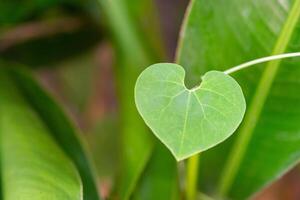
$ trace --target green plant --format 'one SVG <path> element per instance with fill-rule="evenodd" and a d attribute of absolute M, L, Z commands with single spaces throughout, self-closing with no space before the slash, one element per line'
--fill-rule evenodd
<path fill-rule="evenodd" d="M 273 61 L 268 63 L 264 69 L 258 67 L 243 73 L 236 74 L 235 77 L 243 89 L 248 106 L 247 112 L 241 126 L 236 135 L 237 137 L 203 156 L 200 174 L 202 178 L 202 188 L 205 187 L 206 177 L 211 176 L 210 180 L 213 185 L 219 185 L 219 193 L 223 196 L 229 196 L 235 199 L 241 199 L 251 196 L 296 164 L 299 160 L 297 146 L 298 140 L 286 140 L 282 138 L 284 133 L 284 138 L 294 135 L 297 128 L 293 122 L 297 117 L 291 113 L 297 112 L 294 108 L 282 107 L 283 104 L 288 104 L 295 101 L 296 96 L 292 91 L 297 90 L 297 84 L 293 81 L 297 75 L 297 58 L 289 62 Z M 191 77 L 191 82 L 204 71 L 215 70 L 225 70 L 227 66 L 233 66 L 246 59 L 248 60 L 270 54 L 277 54 L 297 50 L 294 45 L 298 43 L 298 30 L 297 26 L 299 15 L 299 1 L 291 1 L 287 2 L 288 9 L 284 9 L 282 4 L 272 1 L 249 1 L 245 2 L 233 1 L 229 3 L 224 1 L 210 2 L 203 7 L 201 1 L 193 1 L 189 16 L 186 21 L 184 37 L 178 55 L 181 66 L 188 66 L 187 70 Z M 227 156 L 215 157 L 225 151 L 231 152 Z M 274 10 L 278 11 L 280 17 L 276 19 Z M 214 35 L 208 35 L 208 31 L 213 31 Z M 237 19 L 234 15 L 242 16 Z M 187 51 L 192 48 L 196 51 Z M 269 20 L 264 20 L 267 15 Z M 201 65 L 206 67 L 196 68 Z M 237 31 L 243 29 L 243 33 Z M 215 161 L 213 157 L 220 160 Z"/>
<path fill-rule="evenodd" d="M 94 177 L 84 150 L 78 137 L 76 131 L 65 117 L 61 110 L 51 98 L 40 87 L 25 70 L 20 70 L 9 69 L 11 66 L 5 62 L 0 64 L 6 68 L 1 68 L 1 127 L 1 176 L 3 180 L 2 189 L 2 193 L 3 199 L 41 199 L 45 198 L 56 199 L 97 199 L 98 195 L 94 180 Z M 82 193 L 83 190 L 87 192 Z"/>
<path fill-rule="evenodd" d="M 288 54 L 276 55 L 262 58 L 245 63 L 222 72 L 216 71 L 209 71 L 203 76 L 200 85 L 187 89 L 184 82 L 185 73 L 183 68 L 179 65 L 167 63 L 155 64 L 146 69 L 140 76 L 137 81 L 135 89 L 135 99 L 138 110 L 148 126 L 153 132 L 172 153 L 178 162 L 194 155 L 189 161 L 190 167 L 188 170 L 188 186 L 191 190 L 187 192 L 188 199 L 195 199 L 196 192 L 195 177 L 198 166 L 198 161 L 199 157 L 197 153 L 202 152 L 213 147 L 228 138 L 237 128 L 241 122 L 245 112 L 246 106 L 243 94 L 237 82 L 227 74 L 239 71 L 243 69 L 259 63 L 290 57 L 295 57 L 300 56 L 300 53 L 290 53 Z"/>
<path fill-rule="evenodd" d="M 299 52 L 300 39 L 299 34 L 300 0 L 210 0 L 190 0 L 179 36 L 175 61 L 169 58 L 161 23 L 163 16 L 170 13 L 158 13 L 157 5 L 162 3 L 149 0 L 33 1 L 0 1 L 0 123 L 1 199 L 8 200 L 22 199 L 95 200 L 99 199 L 142 200 L 248 199 L 253 197 L 300 162 L 300 124 L 299 79 L 300 73 L 298 53 L 285 52 Z M 70 106 L 82 129 L 83 136 L 69 121 L 62 110 L 34 77 L 56 73 L 55 86 L 64 97 L 64 105 Z M 112 88 L 108 80 L 115 80 L 117 105 L 111 111 L 107 109 L 112 101 L 99 107 L 95 106 L 94 96 L 108 95 L 97 87 L 103 77 L 102 88 Z M 99 49 L 105 53 L 101 68 L 112 63 L 114 79 L 104 70 L 100 73 L 93 63 L 103 58 L 96 53 Z M 100 176 L 96 176 L 84 143 L 87 138 Z M 181 24 L 180 10 L 172 23 Z M 88 113 L 93 111 L 99 115 L 91 120 Z M 105 167 L 102 162 L 109 162 Z"/>
<path fill-rule="evenodd" d="M 137 108 L 147 124 L 161 141 L 169 148 L 178 161 L 179 161 L 212 147 L 226 139 L 236 130 L 242 119 L 246 108 L 245 101 L 240 87 L 231 77 L 222 72 L 212 71 L 205 74 L 202 78 L 201 84 L 191 89 L 187 89 L 184 84 L 184 71 L 182 67 L 174 64 L 157 64 L 151 66 L 144 71 L 139 78 L 136 85 L 135 92 Z"/>

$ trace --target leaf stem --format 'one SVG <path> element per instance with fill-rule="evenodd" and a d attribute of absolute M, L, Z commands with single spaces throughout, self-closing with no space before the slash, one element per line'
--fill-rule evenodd
<path fill-rule="evenodd" d="M 276 55 L 265 57 L 264 57 L 247 62 L 231 68 L 223 72 L 226 74 L 230 74 L 241 70 L 252 66 L 257 64 L 280 59 L 292 57 L 298 57 L 300 56 L 300 52 L 297 52 L 293 53 L 289 53 Z"/>
<path fill-rule="evenodd" d="M 187 169 L 186 184 L 186 196 L 187 200 L 194 200 L 196 199 L 197 191 L 198 173 L 199 160 L 200 154 L 196 154 L 188 159 Z"/>

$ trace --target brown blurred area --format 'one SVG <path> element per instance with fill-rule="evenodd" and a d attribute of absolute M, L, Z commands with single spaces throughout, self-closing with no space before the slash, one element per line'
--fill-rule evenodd
<path fill-rule="evenodd" d="M 63 105 L 69 115 L 74 120 L 88 139 L 90 134 L 94 134 L 98 123 L 109 116 L 115 119 L 117 115 L 118 107 L 117 96 L 113 66 L 115 63 L 115 52 L 110 41 L 103 39 L 93 49 L 86 53 L 85 57 L 81 58 L 80 62 L 84 62 L 86 58 L 89 60 L 88 64 L 78 66 L 77 74 L 82 75 L 82 82 L 78 83 L 84 85 L 86 92 L 84 97 L 76 93 L 76 89 L 70 89 L 69 85 L 73 81 L 68 79 L 70 71 L 70 63 L 61 63 L 62 67 L 47 68 L 43 68 L 36 70 L 36 74 L 45 87 L 49 89 Z M 161 27 L 163 31 L 165 45 L 167 48 L 168 61 L 172 61 L 175 53 L 178 35 L 185 8 L 187 4 L 188 0 L 155 0 L 158 6 L 161 19 Z M 300 167 L 296 167 L 255 197 L 256 200 L 300 200 Z M 38 37 L 42 34 L 53 34 L 52 29 L 47 26 L 45 27 L 38 24 L 31 24 L 24 27 L 20 27 L 14 30 L 14 32 L 7 36 L 8 39 L 3 42 L 2 48 L 12 45 L 10 37 L 17 37 L 22 31 L 22 40 L 34 37 Z M 103 194 L 108 195 L 112 182 L 111 177 L 114 173 L 116 163 L 113 160 L 112 164 L 105 166 L 111 170 L 107 175 L 101 174 L 99 184 Z M 75 19 L 65 19 L 72 26 L 59 30 L 67 32 L 77 28 L 81 22 Z M 60 28 L 65 21 L 60 21 L 50 25 Z M 70 99 L 75 93 L 78 96 L 78 102 L 74 103 L 74 99 Z M 90 67 L 91 72 L 86 72 L 81 66 L 85 67 Z M 116 140 L 109 148 L 113 148 L 118 145 Z M 110 158 L 107 158 L 103 161 L 95 161 L 102 164 Z M 73 90 L 74 94 L 71 95 L 67 92 Z M 93 149 L 95 144 L 90 144 Z M 80 100 L 85 102 L 81 105 Z M 14 41 L 18 43 L 23 41 Z M 111 155 L 117 157 L 117 154 Z"/>

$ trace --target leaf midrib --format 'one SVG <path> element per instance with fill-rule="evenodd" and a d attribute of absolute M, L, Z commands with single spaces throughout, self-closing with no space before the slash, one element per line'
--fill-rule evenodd
<path fill-rule="evenodd" d="M 281 62 L 280 60 L 276 60 L 268 63 L 256 90 L 256 92 L 250 105 L 248 112 L 247 112 L 239 134 L 237 139 L 229 155 L 229 157 L 224 169 L 224 171 L 219 183 L 219 194 L 224 197 L 229 191 L 233 183 L 235 177 L 240 166 L 244 156 L 247 148 L 252 136 L 260 115 L 277 73 Z M 294 3 L 280 34 L 278 39 L 272 52 L 273 55 L 278 54 L 284 53 L 291 39 L 294 30 L 299 19 L 300 13 L 300 0 L 296 0 Z"/>
<path fill-rule="evenodd" d="M 179 151 L 179 155 L 181 155 L 181 152 L 184 142 L 183 143 L 184 139 L 186 130 L 187 120 L 189 112 L 190 103 L 191 95 L 191 91 L 188 91 L 187 103 L 186 107 L 185 116 L 183 127 L 182 134 L 180 142 Z"/>

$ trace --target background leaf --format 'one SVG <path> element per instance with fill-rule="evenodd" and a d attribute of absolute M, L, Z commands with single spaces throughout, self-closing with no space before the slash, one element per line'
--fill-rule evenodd
<path fill-rule="evenodd" d="M 71 159 L 77 168 L 81 177 L 83 184 L 83 195 L 84 200 L 95 199 L 99 199 L 98 190 L 94 178 L 93 169 L 90 165 L 90 161 L 87 157 L 87 154 L 84 148 L 77 132 L 74 128 L 70 121 L 66 118 L 61 109 L 53 100 L 37 83 L 26 70 L 22 69 L 13 69 L 18 66 L 11 65 L 7 63 L 1 63 L 2 67 L 3 66 L 12 68 L 8 71 L 15 81 L 17 86 L 21 90 L 24 97 L 35 110 L 39 116 L 43 121 L 50 131 L 49 131 L 52 135 L 52 136 L 61 147 L 69 158 Z"/>
<path fill-rule="evenodd" d="M 119 144 L 118 137 L 119 137 L 117 127 L 117 123 L 116 116 L 112 115 L 113 116 L 107 116 L 100 122 L 96 123 L 95 127 L 87 134 L 87 139 L 89 143 L 90 148 L 93 153 L 94 160 L 97 167 L 98 175 L 102 178 L 107 179 L 115 175 L 119 165 L 118 161 L 119 155 L 119 147 L 115 144 Z M 106 152 L 110 152 L 109 154 Z"/>
<path fill-rule="evenodd" d="M 27 19 L 34 14 L 41 11 L 46 9 L 59 3 L 59 1 L 52 1 L 48 0 L 44 1 L 24 1 L 26 0 L 20 1 L 14 1 L 16 0 L 9 1 L 5 0 L 0 2 L 0 23 L 3 25 L 8 25 L 22 21 Z M 11 14 L 14 13 L 13 15 Z"/>
<path fill-rule="evenodd" d="M 297 124 L 299 117 L 299 91 L 298 78 L 300 74 L 298 65 L 299 59 L 294 58 L 286 61 L 270 62 L 264 69 L 261 65 L 239 72 L 234 75 L 243 89 L 249 107 L 243 126 L 243 130 L 236 133 L 238 143 L 232 144 L 235 138 L 231 139 L 213 150 L 203 154 L 200 169 L 203 182 L 201 188 L 214 193 L 216 192 L 215 184 L 220 180 L 226 185 L 222 192 L 235 199 L 244 199 L 252 195 L 279 177 L 298 162 L 300 158 L 299 139 L 297 135 L 300 128 Z M 297 25 L 299 10 L 299 1 L 275 1 L 271 0 L 261 1 L 217 0 L 206 2 L 200 0 L 191 2 L 189 11 L 181 37 L 181 43 L 178 55 L 181 64 L 187 68 L 189 78 L 188 82 L 192 85 L 199 80 L 200 75 L 206 71 L 214 69 L 223 70 L 252 59 L 273 54 L 298 51 L 299 37 L 299 29 Z M 239 160 L 233 164 L 229 164 L 227 170 L 221 174 L 220 166 L 225 166 L 226 162 L 233 163 L 229 160 Z M 241 159 L 228 159 L 228 152 L 231 147 L 233 148 L 230 158 L 235 157 L 234 154 L 240 154 Z M 247 137 L 244 143 L 240 138 L 244 138 L 245 129 Z M 246 148 L 239 148 L 239 143 Z M 223 178 L 229 174 L 230 178 Z"/>
<path fill-rule="evenodd" d="M 158 27 L 152 27 L 152 23 L 145 23 L 143 27 L 135 19 L 146 19 L 154 20 L 153 12 L 147 11 L 152 8 L 152 1 L 137 1 L 136 4 L 131 1 L 119 0 L 114 1 L 100 0 L 100 4 L 106 16 L 109 27 L 113 35 L 114 43 L 116 46 L 118 58 L 116 65 L 116 69 L 120 108 L 122 142 L 121 147 L 121 170 L 116 185 L 116 193 L 120 199 L 128 199 L 134 190 L 139 179 L 151 156 L 154 144 L 153 137 L 138 114 L 134 102 L 134 87 L 136 79 L 141 71 L 152 62 L 158 59 L 154 48 L 156 45 L 150 43 L 146 36 L 148 31 L 152 32 Z M 163 158 L 168 160 L 171 155 L 168 154 Z M 146 13 L 151 13 L 151 16 L 147 16 Z"/>
<path fill-rule="evenodd" d="M 29 66 L 33 68 L 49 66 L 64 60 L 69 59 L 86 51 L 94 47 L 101 38 L 102 35 L 98 27 L 97 27 L 86 17 L 67 17 L 65 16 L 60 19 L 48 19 L 35 22 L 18 27 L 14 29 L 12 28 L 6 31 L 0 32 L 0 58 L 10 61 L 21 63 Z"/>
<path fill-rule="evenodd" d="M 159 199 L 176 200 L 180 199 L 179 187 L 177 177 L 178 172 L 176 167 L 176 161 L 170 154 L 166 147 L 159 143 L 158 142 L 149 161 L 149 163 L 144 171 L 140 180 L 137 185 L 138 185 L 132 196 L 132 200 L 148 200 Z"/>
<path fill-rule="evenodd" d="M 92 94 L 93 84 L 95 82 L 94 78 L 96 75 L 97 79 L 100 74 L 97 70 L 96 62 L 94 58 L 95 56 L 93 50 L 79 55 L 71 59 L 67 59 L 66 61 L 58 63 L 55 67 L 58 71 L 58 75 L 62 84 L 61 88 L 64 95 L 67 99 L 71 101 L 74 106 L 80 111 L 84 111 L 88 105 L 90 99 Z"/>
<path fill-rule="evenodd" d="M 82 185 L 79 174 L 72 162 L 55 141 L 50 132 L 46 124 L 40 119 L 39 115 L 30 105 L 22 95 L 6 70 L 2 68 L 0 71 L 0 78 L 1 82 L 0 89 L 0 114 L 1 154 L 1 160 L 2 188 L 3 194 L 1 198 L 6 200 L 23 199 L 41 199 L 82 200 Z"/>
<path fill-rule="evenodd" d="M 120 199 L 128 199 L 132 192 L 138 179 L 144 168 L 151 154 L 153 145 L 153 141 L 145 126 L 136 111 L 133 98 L 134 79 L 136 78 L 141 67 L 149 61 L 146 54 L 136 35 L 135 28 L 128 13 L 125 1 L 121 0 L 115 1 L 101 0 L 100 4 L 106 15 L 111 29 L 114 35 L 116 44 L 118 47 L 120 57 L 117 64 L 117 77 L 119 81 L 117 86 L 119 90 L 119 94 L 121 119 L 121 153 L 121 170 L 116 187 L 116 192 Z M 119 34 L 120 28 L 123 33 Z M 138 54 L 134 56 L 134 52 Z"/>

